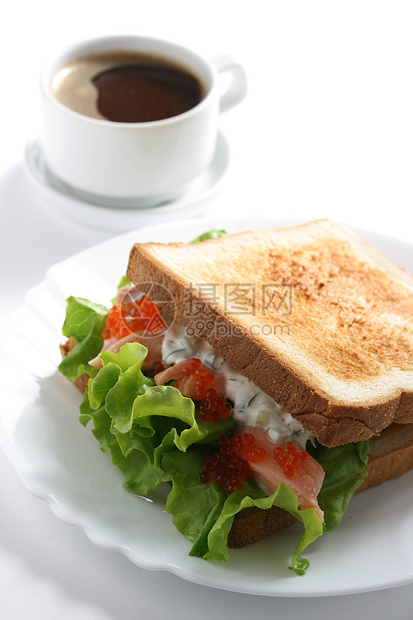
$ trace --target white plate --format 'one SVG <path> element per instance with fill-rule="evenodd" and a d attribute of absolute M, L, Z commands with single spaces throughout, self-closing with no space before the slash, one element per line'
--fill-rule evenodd
<path fill-rule="evenodd" d="M 123 199 L 113 200 L 103 203 L 101 197 L 89 195 L 87 197 L 55 176 L 47 166 L 39 140 L 35 140 L 27 144 L 24 161 L 25 171 L 30 181 L 34 186 L 38 196 L 51 207 L 75 222 L 95 228 L 119 233 L 167 221 L 191 217 L 199 217 L 205 215 L 210 202 L 220 189 L 230 161 L 230 151 L 228 143 L 223 133 L 218 131 L 215 155 L 207 169 L 190 182 L 178 196 L 166 203 L 152 207 L 144 207 L 137 205 L 133 199 Z"/>
<path fill-rule="evenodd" d="M 30 291 L 25 304 L 13 317 L 1 339 L 0 352 L 0 369 L 2 380 L 2 407 L 0 415 L 0 437 L 4 447 L 27 488 L 36 495 L 48 501 L 55 514 L 64 521 L 81 527 L 95 544 L 124 553 L 133 562 L 146 569 L 170 571 L 189 581 L 231 591 L 272 596 L 322 596 L 361 592 L 406 584 L 413 581 L 412 531 L 413 527 L 413 471 L 355 497 L 339 528 L 318 539 L 304 554 L 312 564 L 304 577 L 297 576 L 287 568 L 301 531 L 299 523 L 281 535 L 242 550 L 231 550 L 229 563 L 206 562 L 188 555 L 191 544 L 176 531 L 164 509 L 165 489 L 146 500 L 123 489 L 121 473 L 111 464 L 109 456 L 102 453 L 91 432 L 78 423 L 79 392 L 58 373 L 60 329 L 64 316 L 65 298 L 71 294 L 89 297 L 97 302 L 108 303 L 120 277 L 125 271 L 129 251 L 134 241 L 189 241 L 200 233 L 214 227 L 224 227 L 230 232 L 286 224 L 269 219 L 184 221 L 132 232 L 94 247 L 52 267 L 43 283 Z M 413 249 L 411 245 L 367 232 L 363 236 L 392 260 L 413 271 Z"/>

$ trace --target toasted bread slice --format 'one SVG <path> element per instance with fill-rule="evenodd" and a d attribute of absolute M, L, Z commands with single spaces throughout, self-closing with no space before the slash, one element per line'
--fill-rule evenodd
<path fill-rule="evenodd" d="M 327 220 L 319 220 L 290 228 L 241 233 L 196 244 L 136 244 L 131 251 L 127 275 L 134 284 L 152 282 L 161 285 L 174 297 L 175 304 L 167 308 L 178 322 L 188 327 L 188 332 L 206 340 L 233 366 L 284 407 L 325 445 L 330 447 L 373 437 L 394 422 L 413 424 L 413 278 L 381 255 L 346 228 Z"/>
<path fill-rule="evenodd" d="M 397 424 L 393 424 L 383 431 L 379 437 L 374 437 L 370 442 L 370 452 L 368 464 L 368 475 L 355 493 L 359 493 L 371 487 L 379 485 L 386 481 L 397 478 L 407 471 L 413 468 L 413 425 Z"/>

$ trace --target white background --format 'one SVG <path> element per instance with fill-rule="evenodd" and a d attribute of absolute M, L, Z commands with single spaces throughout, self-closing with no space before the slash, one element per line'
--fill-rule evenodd
<path fill-rule="evenodd" d="M 47 266 L 109 237 L 111 233 L 73 223 L 42 202 L 24 175 L 22 163 L 26 142 L 38 133 L 38 76 L 45 59 L 61 47 L 84 38 L 106 34 L 144 34 L 167 38 L 191 47 L 209 58 L 229 52 L 245 67 L 250 88 L 245 102 L 221 118 L 221 128 L 231 146 L 231 164 L 223 189 L 210 206 L 209 214 L 221 214 L 243 216 L 254 213 L 282 218 L 304 218 L 329 217 L 412 241 L 413 95 L 413 5 L 406 1 L 258 1 L 120 0 L 111 3 L 73 0 L 69 3 L 16 1 L 4 9 L 0 23 L 0 209 L 1 321 L 24 301 L 26 290 L 42 280 Z M 413 586 L 330 599 L 273 599 L 226 593 L 184 582 L 170 574 L 146 572 L 134 566 L 124 556 L 95 548 L 82 532 L 57 520 L 46 504 L 27 493 L 4 455 L 0 452 L 0 614 L 8 620 L 65 618 L 111 620 L 135 618 L 234 618 L 254 616 L 265 618 L 334 615 L 336 619 L 371 615 L 378 619 L 411 614 Z"/>

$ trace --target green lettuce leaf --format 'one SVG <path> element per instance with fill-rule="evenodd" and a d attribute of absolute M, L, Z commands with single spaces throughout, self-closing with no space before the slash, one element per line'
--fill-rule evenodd
<path fill-rule="evenodd" d="M 66 318 L 62 330 L 64 336 L 68 338 L 73 337 L 76 341 L 76 345 L 72 350 L 62 361 L 59 366 L 60 372 L 68 379 L 73 382 L 81 375 L 86 372 L 91 375 L 96 374 L 96 369 L 89 365 L 89 361 L 96 357 L 102 349 L 103 341 L 101 334 L 105 326 L 105 320 L 108 314 L 108 310 L 105 306 L 91 302 L 86 299 L 74 297 L 67 298 Z"/>
<path fill-rule="evenodd" d="M 101 354 L 103 367 L 89 386 L 91 404 L 94 400 L 100 404 L 105 402 L 105 407 L 113 422 L 114 427 L 120 432 L 126 432 L 130 430 L 133 420 L 133 406 L 135 399 L 147 389 L 150 385 L 154 385 L 153 380 L 146 377 L 141 371 L 142 364 L 147 354 L 147 349 L 139 343 L 127 343 L 120 350 L 118 354 L 108 351 Z M 100 400 L 96 401 L 97 392 Z"/>
<path fill-rule="evenodd" d="M 134 466 L 145 469 L 149 479 L 147 488 L 155 488 L 165 475 L 162 466 L 162 458 L 166 453 L 177 450 L 184 452 L 193 444 L 210 444 L 216 441 L 219 436 L 236 428 L 232 417 L 217 424 L 198 422 L 196 417 L 194 401 L 185 397 L 173 386 L 156 386 L 153 380 L 142 373 L 141 368 L 148 349 L 138 343 L 126 343 L 118 353 L 106 352 L 101 355 L 103 366 L 89 382 L 87 393 L 81 408 L 81 421 L 85 424 L 92 419 L 94 424 L 94 433 L 104 450 L 110 449 L 114 464 L 118 466 L 124 474 L 126 485 L 143 494 L 143 474 L 133 470 Z"/>
<path fill-rule="evenodd" d="M 336 528 L 340 523 L 355 492 L 362 483 L 368 472 L 367 467 L 369 452 L 369 441 L 364 441 L 331 448 L 327 448 L 318 444 L 313 448 L 307 448 L 313 457 L 320 463 L 326 473 L 321 490 L 318 496 L 319 505 L 324 512 L 325 526 L 325 532 Z"/>
<path fill-rule="evenodd" d="M 92 432 L 100 444 L 101 450 L 106 453 L 110 452 L 111 458 L 114 465 L 119 468 L 124 477 L 124 485 L 137 494 L 146 495 L 157 488 L 163 479 L 164 473 L 160 468 L 155 467 L 150 464 L 145 454 L 137 450 L 132 450 L 125 455 L 120 446 L 116 435 L 112 433 L 111 426 L 111 419 L 105 410 L 104 406 L 94 409 L 90 407 L 88 395 L 86 391 L 80 407 L 81 414 L 79 420 L 85 427 L 92 419 L 94 426 Z"/>
<path fill-rule="evenodd" d="M 215 484 L 205 485 L 200 482 L 200 468 L 206 457 L 211 451 L 205 446 L 193 446 L 184 453 L 177 450 L 164 455 L 162 463 L 165 474 L 165 481 L 171 481 L 173 485 L 166 502 L 166 509 L 172 516 L 172 520 L 177 530 L 194 543 L 190 554 L 199 557 L 204 557 L 208 551 L 208 535 L 220 515 L 227 496 L 226 492 Z"/>
<path fill-rule="evenodd" d="M 262 509 L 267 509 L 274 506 L 287 510 L 298 520 L 302 522 L 305 528 L 293 555 L 291 568 L 299 575 L 304 574 L 310 563 L 300 555 L 304 549 L 323 533 L 323 525 L 313 508 L 302 510 L 298 507 L 298 502 L 296 496 L 290 488 L 281 482 L 275 492 L 269 496 L 265 496 L 259 487 L 256 491 L 250 484 L 244 484 L 243 490 L 231 494 L 226 501 L 221 514 L 211 531 L 208 538 L 209 550 L 204 559 L 227 560 L 229 556 L 226 544 L 227 538 L 232 525 L 235 514 L 245 508 L 255 506 Z"/>
<path fill-rule="evenodd" d="M 198 243 L 209 239 L 213 239 L 225 236 L 228 234 L 225 230 L 219 230 L 213 229 L 202 234 L 192 241 L 190 243 L 195 244 L 193 243 Z"/>
<path fill-rule="evenodd" d="M 118 290 L 126 286 L 132 286 L 132 284 L 125 275 L 123 275 L 120 280 L 118 284 L 117 289 Z M 115 305 L 116 300 L 116 296 L 111 299 L 112 306 L 113 305 Z"/>
<path fill-rule="evenodd" d="M 118 284 L 118 290 L 126 286 L 131 286 L 132 284 L 126 276 L 127 275 L 123 275 L 120 280 Z"/>

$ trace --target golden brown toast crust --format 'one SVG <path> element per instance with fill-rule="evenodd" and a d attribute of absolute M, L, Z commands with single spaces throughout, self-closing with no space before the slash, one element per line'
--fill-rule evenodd
<path fill-rule="evenodd" d="M 243 233 L 196 244 L 136 244 L 131 251 L 127 275 L 134 284 L 150 281 L 165 287 L 175 298 L 174 319 L 211 344 L 218 353 L 294 416 L 327 447 L 372 438 L 393 422 L 413 424 L 413 278 L 387 260 L 344 228 L 325 219 L 288 229 Z M 234 313 L 225 304 L 228 286 L 237 284 L 244 290 L 244 314 Z M 262 287 L 275 284 L 278 288 L 279 308 L 269 304 Z M 214 285 L 215 299 L 204 295 L 208 285 Z M 290 292 L 292 297 L 290 307 L 281 298 Z M 264 324 L 273 327 L 272 333 L 263 333 Z M 196 307 L 196 316 L 188 310 Z"/>

